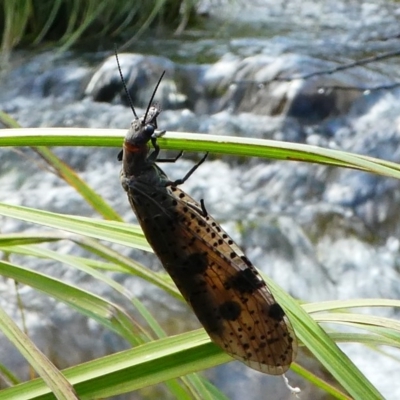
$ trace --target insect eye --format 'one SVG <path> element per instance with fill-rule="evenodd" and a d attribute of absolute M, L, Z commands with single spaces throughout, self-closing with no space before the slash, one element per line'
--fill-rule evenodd
<path fill-rule="evenodd" d="M 146 136 L 151 136 L 154 132 L 155 129 L 153 125 L 149 124 L 147 124 L 144 128 L 144 132 Z"/>

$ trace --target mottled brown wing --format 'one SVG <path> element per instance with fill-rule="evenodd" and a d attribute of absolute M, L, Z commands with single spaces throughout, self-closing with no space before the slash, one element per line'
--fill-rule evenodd
<path fill-rule="evenodd" d="M 148 240 L 155 252 L 213 341 L 229 354 L 253 368 L 262 372 L 274 375 L 282 374 L 287 371 L 297 352 L 297 344 L 293 329 L 279 304 L 275 300 L 266 284 L 254 267 L 235 243 L 209 215 L 204 215 L 201 205 L 177 187 L 150 186 L 136 181 L 131 186 L 129 198 Z"/>
<path fill-rule="evenodd" d="M 223 327 L 209 333 L 213 340 L 230 354 L 256 369 L 271 374 L 282 374 L 288 369 L 296 354 L 297 346 L 293 329 L 284 312 L 274 298 L 264 281 L 255 268 L 235 243 L 209 215 L 203 216 L 201 212 L 201 206 L 185 193 L 178 188 L 172 188 L 174 195 L 179 199 L 176 209 L 180 214 L 185 214 L 189 217 L 180 223 L 187 226 L 178 231 L 183 235 L 178 235 L 177 239 L 187 243 L 196 233 L 196 239 L 193 243 L 192 248 L 198 254 L 203 254 L 207 261 L 207 267 L 203 273 L 206 284 L 207 297 L 213 299 L 214 306 L 210 314 L 205 315 L 203 306 L 192 296 L 190 303 L 194 309 L 199 308 L 204 324 L 209 319 L 217 319 Z"/>

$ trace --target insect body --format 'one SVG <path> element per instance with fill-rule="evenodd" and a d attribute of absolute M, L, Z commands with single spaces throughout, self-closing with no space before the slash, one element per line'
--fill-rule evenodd
<path fill-rule="evenodd" d="M 131 205 L 150 245 L 213 341 L 230 355 L 255 369 L 269 374 L 278 375 L 287 371 L 296 354 L 297 345 L 293 329 L 284 312 L 255 268 L 235 243 L 208 213 L 202 200 L 200 204 L 176 186 L 188 178 L 205 158 L 191 170 L 182 180 L 170 181 L 164 172 L 155 164 L 159 151 L 156 132 L 157 126 L 156 119 L 160 112 L 157 106 L 149 106 L 143 118 L 135 117 L 125 138 L 121 157 L 123 164 L 121 174 L 121 183 L 127 193 Z M 150 141 L 155 149 L 151 154 L 149 147 Z"/>

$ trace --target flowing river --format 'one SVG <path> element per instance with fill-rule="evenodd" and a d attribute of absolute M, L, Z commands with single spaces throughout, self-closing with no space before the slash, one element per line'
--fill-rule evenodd
<path fill-rule="evenodd" d="M 400 75 L 399 60 L 394 54 L 400 50 L 399 28 L 400 4 L 393 1 L 262 1 L 203 3 L 213 21 L 206 32 L 188 32 L 181 38 L 143 38 L 120 56 L 122 69 L 133 94 L 135 107 L 141 115 L 162 69 L 166 74 L 156 98 L 163 106 L 158 125 L 164 130 L 271 139 L 318 145 L 400 162 Z M 197 199 L 204 198 L 208 211 L 232 235 L 255 265 L 295 297 L 307 302 L 340 299 L 400 297 L 399 217 L 400 181 L 357 171 L 290 161 L 211 156 L 181 188 Z M 0 77 L 0 109 L 8 113 L 24 127 L 128 128 L 133 117 L 122 91 L 112 46 L 104 52 L 87 51 L 65 53 L 16 51 Z M 28 288 L 21 288 L 30 337 L 62 368 L 127 347 L 126 343 L 64 305 L 51 300 Z M 96 215 L 75 191 L 53 174 L 43 170 L 43 163 L 31 149 L 0 148 L 0 202 L 89 217 Z M 73 168 L 128 221 L 136 222 L 119 181 L 118 148 L 55 148 L 56 154 Z M 259 374 L 236 362 L 210 370 L 207 376 L 232 399 L 291 398 L 280 379 Z M 144 302 L 171 334 L 200 327 L 187 307 L 140 280 L 116 273 L 115 278 Z M 392 378 L 400 373 L 400 354 L 390 347 L 388 356 L 362 346 L 342 344 L 342 348 L 387 399 L 400 399 L 400 382 Z M 107 285 L 95 282 L 84 273 L 59 264 L 14 256 L 13 260 L 123 303 Z M 0 345 L 3 363 L 23 379 L 27 378 L 26 362 L 3 338 Z M 2 280 L 0 284 L 0 303 L 15 320 L 20 319 L 12 283 Z M 179 162 L 162 166 L 173 180 L 182 177 L 199 157 L 188 152 Z M 39 227 L 1 217 L 1 233 L 36 231 Z M 154 270 L 161 270 L 159 263 L 151 254 L 117 249 Z M 323 399 L 324 394 L 290 373 L 291 384 L 302 387 L 304 398 Z M 50 246 L 63 254 L 85 255 L 84 251 L 68 240 Z M 376 315 L 398 318 L 399 310 L 365 310 Z M 345 64 L 375 56 L 377 61 L 340 69 Z M 301 353 L 301 363 L 313 365 L 310 356 Z M 266 397 L 266 393 L 277 393 L 275 397 Z"/>

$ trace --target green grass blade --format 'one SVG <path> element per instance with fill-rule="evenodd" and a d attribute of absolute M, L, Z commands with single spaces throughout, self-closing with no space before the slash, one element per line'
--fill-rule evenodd
<path fill-rule="evenodd" d="M 56 156 L 48 147 L 39 146 L 32 149 L 37 153 L 50 165 L 60 178 L 67 182 L 71 186 L 84 198 L 87 203 L 91 206 L 101 215 L 106 219 L 122 221 L 121 216 L 110 206 L 105 202 L 103 198 L 99 195 L 71 169 L 68 165 Z M 0 111 L 0 117 L 5 125 L 15 128 L 21 128 L 17 121 L 5 113 Z"/>
<path fill-rule="evenodd" d="M 16 347 L 20 353 L 25 357 L 30 364 L 42 378 L 45 383 L 58 399 L 63 400 L 76 400 L 78 399 L 72 386 L 65 378 L 63 375 L 50 361 L 34 344 L 25 333 L 21 331 L 11 318 L 0 307 L 0 329 L 6 336 Z"/>
<path fill-rule="evenodd" d="M 316 303 L 308 303 L 304 305 L 304 309 L 309 313 L 325 311 L 333 310 L 338 309 L 357 308 L 362 307 L 395 307 L 400 308 L 400 300 L 392 299 L 384 299 L 380 298 L 374 299 L 373 298 L 369 299 L 364 298 L 362 299 L 355 299 L 339 300 L 327 301 Z"/>
<path fill-rule="evenodd" d="M 33 149 L 56 171 L 57 175 L 75 189 L 85 200 L 90 206 L 106 219 L 118 221 L 122 221 L 122 217 L 99 195 L 85 182 L 65 163 L 56 156 L 51 150 L 46 147 L 37 147 Z"/>
<path fill-rule="evenodd" d="M 347 391 L 353 398 L 358 400 L 369 399 L 383 399 L 382 395 L 376 389 L 353 363 L 343 352 L 329 336 L 305 310 L 290 296 L 281 289 L 278 285 L 268 278 L 265 277 L 277 300 L 286 311 L 295 329 L 297 336 L 301 341 Z"/>
<path fill-rule="evenodd" d="M 380 335 L 380 331 L 375 331 L 376 334 L 354 333 L 330 332 L 329 335 L 335 342 L 348 343 L 361 343 L 367 345 L 376 349 L 376 346 L 382 346 L 382 345 L 400 348 L 400 341 L 391 339 Z M 352 326 L 359 328 L 358 324 L 349 324 Z"/>
<path fill-rule="evenodd" d="M 0 215 L 30 222 L 87 236 L 129 246 L 135 245 L 135 247 L 147 251 L 151 251 L 150 247 L 142 234 L 140 227 L 115 221 L 106 221 L 89 218 L 60 214 L 35 209 L 31 208 L 0 203 Z"/>
<path fill-rule="evenodd" d="M 301 308 L 295 303 L 291 305 L 295 311 L 290 312 L 296 331 L 300 338 L 306 345 L 336 378 L 349 392 L 354 398 L 359 399 L 363 394 L 367 393 L 375 398 L 379 398 L 379 394 L 344 354 L 329 338 L 325 333 L 310 317 L 306 318 L 309 315 L 303 311 L 303 317 L 300 321 L 296 315 L 300 315 Z M 14 217 L 21 218 L 21 212 L 25 212 L 32 216 L 34 213 L 37 223 L 43 223 L 44 217 L 53 213 L 40 212 L 29 210 L 24 210 L 24 208 L 12 206 Z M 100 225 L 104 228 L 104 225 L 109 224 L 113 226 L 122 224 L 115 222 L 101 221 Z M 73 217 L 74 223 L 77 221 L 90 222 L 85 219 Z M 0 205 L 0 214 L 3 214 L 4 205 Z M 282 305 L 284 306 L 284 300 L 281 300 Z M 36 213 L 40 214 L 39 219 Z M 95 233 L 98 235 L 98 228 Z M 56 216 L 58 220 L 61 216 Z M 100 223 L 96 220 L 95 224 Z"/>
<path fill-rule="evenodd" d="M 358 324 L 361 329 L 364 325 L 369 326 L 385 327 L 385 328 L 400 332 L 400 322 L 393 319 L 371 315 L 350 313 L 321 313 L 313 316 L 316 321 L 323 322 L 327 322 L 344 324 L 349 323 L 354 324 Z"/>
<path fill-rule="evenodd" d="M 117 265 L 120 272 L 128 273 L 140 277 L 164 290 L 172 296 L 181 300 L 183 299 L 182 296 L 170 277 L 165 273 L 157 273 L 153 271 L 132 259 L 123 255 L 107 246 L 104 245 L 95 240 L 89 238 L 85 238 L 75 242 L 83 248 L 100 257 L 113 263 L 112 267 L 114 270 Z M 137 247 L 132 245 L 129 247 Z"/>
<path fill-rule="evenodd" d="M 251 156 L 282 160 L 301 161 L 336 166 L 346 167 L 379 174 L 400 179 L 400 166 L 395 163 L 337 150 L 302 144 L 269 140 L 210 135 L 190 133 L 170 132 L 157 140 L 161 148 L 179 150 L 202 152 L 206 151 L 237 156 Z M 120 147 L 126 131 L 113 129 L 44 128 L 30 128 L 28 129 L 13 129 L 3 130 L 0 134 L 0 140 L 1 146 L 94 146 Z"/>
<path fill-rule="evenodd" d="M 4 261 L 0 261 L 0 275 L 14 280 L 32 287 L 73 307 L 83 314 L 96 320 L 96 321 L 117 333 L 133 344 L 138 344 L 137 339 L 134 333 L 137 329 L 131 318 L 118 306 L 100 297 L 51 277 L 45 275 Z"/>
<path fill-rule="evenodd" d="M 198 151 L 210 151 L 223 154 L 233 154 L 237 156 L 253 156 L 284 160 L 293 160 L 348 167 L 392 177 L 400 178 L 400 166 L 389 162 L 340 151 L 299 144 L 265 140 L 247 139 L 170 132 L 158 141 L 163 149 L 178 149 Z M 382 397 L 371 384 L 336 345 L 329 336 L 299 305 L 272 282 L 268 280 L 278 300 L 286 310 L 294 325 L 297 335 L 306 346 L 345 388 L 354 399 L 381 399 Z M 65 216 L 19 207 L 0 205 L 0 214 L 35 222 L 76 233 L 86 234 L 95 238 L 104 239 L 140 248 L 147 249 L 140 231 L 115 223 L 100 222 L 82 218 Z M 18 132 L 11 130 L 0 132 L 0 142 L 3 146 L 28 145 L 38 146 L 46 145 L 120 146 L 125 131 L 95 130 L 33 130 L 25 131 L 21 128 Z M 363 319 L 353 314 L 331 313 L 324 315 L 316 315 L 315 319 L 324 318 L 329 321 L 336 318 L 337 322 L 352 324 L 358 326 L 362 325 L 369 329 L 374 328 L 390 339 L 396 340 L 395 333 L 399 327 L 389 319 L 384 320 L 377 317 L 374 321 Z M 138 233 L 136 238 L 134 232 Z"/>
<path fill-rule="evenodd" d="M 153 271 L 132 259 L 122 255 L 118 252 L 92 239 L 82 238 L 71 239 L 78 245 L 96 255 L 111 262 L 106 262 L 80 257 L 69 256 L 70 259 L 78 262 L 83 263 L 89 267 L 101 270 L 105 270 L 115 272 L 124 273 L 137 276 L 157 286 L 174 297 L 182 300 L 182 296 L 176 287 L 172 282 L 171 278 L 165 273 L 159 273 Z M 18 244 L 34 244 L 42 242 L 40 235 L 36 240 L 36 236 L 32 236 L 31 240 L 18 242 L 18 236 L 15 240 L 11 234 L 10 239 L 12 245 L 7 245 L 8 241 L 3 245 L 0 238 L 0 250 L 13 254 L 32 256 L 41 258 L 45 258 L 41 252 L 36 251 L 36 247 L 32 247 L 18 246 Z"/>
<path fill-rule="evenodd" d="M 62 6 L 63 0 L 53 0 L 53 4 L 52 5 L 51 10 L 48 14 L 46 20 L 45 18 L 44 24 L 41 28 L 40 32 L 38 32 L 36 37 L 33 41 L 33 46 L 35 47 L 39 45 L 54 23 L 58 12 Z"/>
<path fill-rule="evenodd" d="M 328 383 L 314 374 L 309 371 L 298 364 L 293 364 L 291 369 L 299 375 L 307 380 L 315 386 L 319 388 L 336 399 L 343 400 L 352 400 L 352 398 L 344 393 L 342 391 Z M 300 395 L 301 397 L 301 392 Z"/>
<path fill-rule="evenodd" d="M 27 234 L 23 233 L 5 234 L 0 234 L 0 247 L 11 247 L 19 245 L 23 245 L 43 243 L 52 242 L 62 240 L 66 238 L 65 235 L 56 234 L 52 233 L 47 233 L 39 232 L 35 234 L 31 233 Z M 7 251 L 6 249 L 3 250 Z"/>
<path fill-rule="evenodd" d="M 80 399 L 104 398 L 133 391 L 201 370 L 221 364 L 232 359 L 211 342 L 203 330 L 196 331 L 151 342 L 138 347 L 102 358 L 64 370 L 64 374 L 73 385 Z M 2 400 L 18 399 L 23 400 L 41 400 L 54 399 L 42 380 L 38 379 L 1 391 Z"/>
<path fill-rule="evenodd" d="M 72 266 L 93 276 L 97 279 L 106 283 L 121 294 L 129 299 L 158 337 L 167 337 L 159 324 L 138 299 L 134 298 L 132 294 L 122 286 L 107 276 L 99 272 L 88 265 L 86 259 L 80 258 L 58 253 L 54 251 L 33 246 L 14 246 L 18 254 L 24 254 L 32 256 L 55 260 Z M 196 398 L 203 399 L 210 398 L 210 394 L 196 375 L 191 375 L 183 378 L 181 383 L 175 380 L 170 380 L 165 383 L 169 389 L 177 398 L 184 399 L 191 399 Z M 150 340 L 152 339 L 140 325 L 138 330 L 143 334 L 137 338 L 136 344 L 143 344 L 145 341 L 140 338 Z M 214 387 L 214 394 L 218 392 Z M 201 393 L 200 398 L 196 393 Z M 214 398 L 220 398 L 215 395 Z M 184 387 L 181 386 L 184 382 Z"/>

